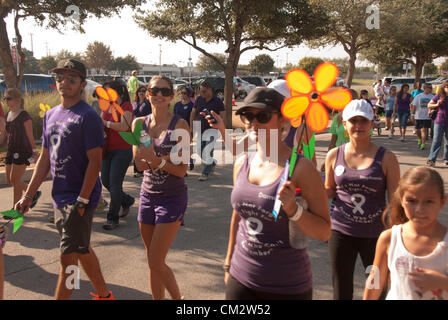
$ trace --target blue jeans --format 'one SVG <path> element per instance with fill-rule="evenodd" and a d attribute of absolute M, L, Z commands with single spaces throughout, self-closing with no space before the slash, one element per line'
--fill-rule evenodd
<path fill-rule="evenodd" d="M 119 214 L 121 207 L 126 208 L 130 206 L 134 203 L 135 199 L 129 195 L 123 192 L 122 185 L 128 168 L 132 160 L 132 149 L 107 150 L 106 155 L 103 159 L 101 173 L 101 179 L 104 186 L 110 193 L 111 200 L 110 202 L 109 211 L 107 215 L 107 220 L 110 221 L 119 222 Z"/>
<path fill-rule="evenodd" d="M 410 111 L 399 111 L 397 112 L 399 121 L 399 127 L 402 128 L 406 128 L 407 126 L 407 122 L 409 118 L 410 114 Z"/>
<path fill-rule="evenodd" d="M 213 157 L 214 151 L 214 146 L 216 141 L 214 137 L 212 135 L 210 141 L 201 141 L 201 157 L 203 160 L 205 165 L 202 174 L 206 175 L 208 176 L 216 165 L 216 163 Z M 206 150 L 210 152 L 203 152 L 206 147 L 206 146 L 210 146 L 207 148 L 211 148 L 211 150 Z"/>
<path fill-rule="evenodd" d="M 438 124 L 434 124 L 434 130 L 433 128 L 434 136 L 432 143 L 428 160 L 435 161 L 436 161 L 439 152 L 441 148 L 442 144 L 443 137 L 445 137 L 445 144 L 443 160 L 448 160 L 448 128 L 443 125 Z"/>

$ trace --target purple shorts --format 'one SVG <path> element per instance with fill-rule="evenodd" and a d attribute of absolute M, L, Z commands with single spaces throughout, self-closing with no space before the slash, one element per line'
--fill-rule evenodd
<path fill-rule="evenodd" d="M 187 207 L 188 199 L 188 194 L 186 193 L 179 196 L 167 198 L 162 197 L 152 196 L 145 192 L 140 192 L 140 201 L 138 215 L 137 219 L 140 223 L 152 225 L 181 221 L 181 225 L 184 226 L 184 215 Z"/>

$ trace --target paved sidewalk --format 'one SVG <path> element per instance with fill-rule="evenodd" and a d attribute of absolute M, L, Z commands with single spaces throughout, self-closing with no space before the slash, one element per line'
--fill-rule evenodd
<path fill-rule="evenodd" d="M 167 263 L 174 271 L 183 295 L 188 299 L 208 300 L 224 298 L 224 289 L 222 265 L 226 254 L 231 213 L 230 195 L 232 188 L 232 165 L 217 166 L 213 176 L 206 182 L 197 181 L 203 166 L 197 166 L 193 172 L 188 171 L 189 204 L 185 220 L 185 226 L 181 228 L 168 255 Z M 45 181 L 41 189 L 43 194 L 37 206 L 25 218 L 23 226 L 15 235 L 11 234 L 4 250 L 5 270 L 5 299 L 52 299 L 56 285 L 59 269 L 59 237 L 54 225 L 48 223 L 47 215 L 52 209 L 50 196 L 51 181 Z M 99 259 L 105 279 L 117 299 L 151 299 L 145 251 L 140 236 L 136 219 L 141 178 L 134 178 L 130 166 L 124 184 L 125 191 L 138 198 L 129 216 L 122 220 L 118 229 L 111 231 L 102 230 L 102 225 L 105 221 L 105 212 L 97 213 L 94 218 L 92 237 L 92 244 Z M 332 299 L 332 290 L 330 269 L 327 245 L 317 240 L 310 241 L 309 252 L 313 269 L 314 299 Z M 412 166 L 425 164 L 429 150 L 420 151 L 417 147 L 416 137 L 410 137 L 404 144 L 397 139 L 389 140 L 383 130 L 384 136 L 373 136 L 373 141 L 394 151 L 398 157 L 402 174 Z M 316 137 L 316 147 L 318 166 L 323 162 L 330 138 L 330 134 L 321 134 Z M 81 272 L 80 289 L 74 292 L 72 299 L 90 299 L 89 292 L 93 290 L 85 274 Z M 365 279 L 360 261 L 356 268 L 354 299 L 361 299 Z M 12 205 L 12 189 L 3 186 L 0 190 L 0 210 L 9 210 Z M 436 168 L 448 183 L 448 167 L 438 165 Z M 445 210 L 441 218 L 442 222 L 448 225 L 448 217 Z M 107 190 L 104 197 L 109 200 Z"/>

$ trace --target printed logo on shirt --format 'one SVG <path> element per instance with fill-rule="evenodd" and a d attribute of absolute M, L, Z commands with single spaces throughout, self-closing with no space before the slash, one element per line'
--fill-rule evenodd
<path fill-rule="evenodd" d="M 274 200 L 275 202 L 275 197 L 270 195 L 265 194 L 261 192 L 259 192 L 258 195 L 258 197 L 263 199 Z"/>

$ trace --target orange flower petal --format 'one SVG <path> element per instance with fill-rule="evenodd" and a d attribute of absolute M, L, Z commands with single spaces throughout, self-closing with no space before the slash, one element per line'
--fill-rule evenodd
<path fill-rule="evenodd" d="M 287 99 L 283 102 L 281 110 L 282 113 L 286 118 L 291 119 L 301 116 L 306 110 L 309 105 L 309 97 L 307 96 L 296 96 Z"/>
<path fill-rule="evenodd" d="M 118 105 L 118 104 L 114 102 L 113 105 L 114 108 L 122 115 L 124 115 L 124 112 L 120 105 Z"/>
<path fill-rule="evenodd" d="M 335 82 L 339 74 L 339 71 L 336 65 L 330 62 L 326 63 L 322 63 L 315 69 L 314 76 L 315 86 L 316 90 L 320 93 L 331 87 Z"/>
<path fill-rule="evenodd" d="M 110 102 L 105 100 L 101 98 L 99 100 L 99 106 L 102 111 L 107 111 L 110 107 Z"/>
<path fill-rule="evenodd" d="M 321 103 L 317 102 L 313 102 L 310 107 L 308 112 L 307 113 L 306 118 L 306 122 L 308 126 L 312 131 L 317 133 L 321 132 L 326 129 L 328 123 L 329 117 L 328 113 L 324 106 Z"/>
<path fill-rule="evenodd" d="M 293 69 L 286 74 L 285 78 L 287 82 L 289 88 L 292 90 L 302 94 L 309 94 L 313 89 L 313 85 L 310 77 L 306 71 L 299 69 Z"/>
<path fill-rule="evenodd" d="M 95 91 L 99 98 L 103 99 L 107 101 L 111 100 L 110 99 L 109 95 L 108 94 L 104 88 L 100 86 L 99 86 L 95 88 Z"/>
<path fill-rule="evenodd" d="M 111 110 L 114 121 L 117 122 L 119 121 L 117 113 L 115 109 L 115 108 L 112 107 Z"/>
<path fill-rule="evenodd" d="M 331 108 L 335 110 L 343 110 L 348 103 L 352 100 L 352 95 L 350 91 L 346 89 L 342 88 L 331 88 L 322 93 L 321 96 L 321 101 L 326 105 Z"/>
<path fill-rule="evenodd" d="M 107 91 L 108 94 L 111 100 L 111 101 L 116 102 L 118 98 L 118 94 L 117 93 L 114 89 L 110 88 L 108 88 Z"/>
<path fill-rule="evenodd" d="M 292 126 L 296 128 L 300 126 L 302 122 L 302 116 L 295 118 L 290 120 L 291 127 Z"/>

